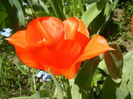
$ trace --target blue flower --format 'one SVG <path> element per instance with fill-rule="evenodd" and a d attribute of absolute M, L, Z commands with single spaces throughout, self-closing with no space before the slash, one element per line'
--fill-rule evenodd
<path fill-rule="evenodd" d="M 42 78 L 42 80 L 46 82 L 50 82 L 51 80 L 51 75 L 49 74 L 45 71 L 39 71 L 36 76 L 38 78 Z"/>
<path fill-rule="evenodd" d="M 37 78 L 41 78 L 44 74 L 45 76 L 46 71 L 39 71 L 36 76 Z"/>
<path fill-rule="evenodd" d="M 46 74 L 42 77 L 43 81 L 50 82 L 51 80 L 51 75 L 47 73 L 44 73 Z"/>
<path fill-rule="evenodd" d="M 0 31 L 0 35 L 7 37 L 11 36 L 11 33 L 12 29 L 8 28 L 4 28 L 3 31 Z"/>
<path fill-rule="evenodd" d="M 23 2 L 24 7 L 25 6 L 27 6 L 29 5 L 25 2 Z"/>

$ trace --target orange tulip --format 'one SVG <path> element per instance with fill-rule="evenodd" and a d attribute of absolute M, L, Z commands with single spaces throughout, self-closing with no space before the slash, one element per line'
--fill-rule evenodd
<path fill-rule="evenodd" d="M 55 75 L 62 75 L 69 79 L 73 79 L 75 75 L 79 69 L 82 61 L 92 58 L 101 54 L 105 52 L 105 51 L 112 50 L 112 48 L 108 46 L 107 42 L 105 38 L 99 35 L 94 35 L 92 39 L 90 41 L 88 31 L 83 22 L 79 19 L 73 17 L 67 19 L 62 22 L 58 18 L 52 17 L 43 17 L 35 19 L 34 20 L 30 22 L 26 30 L 22 30 L 17 32 L 7 39 L 12 45 L 14 45 L 17 55 L 23 62 L 25 64 L 30 67 L 48 71 L 48 68 Z"/>

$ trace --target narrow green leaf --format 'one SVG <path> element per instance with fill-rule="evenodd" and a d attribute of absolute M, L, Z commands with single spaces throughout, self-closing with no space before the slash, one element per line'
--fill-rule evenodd
<path fill-rule="evenodd" d="M 50 4 L 54 13 L 56 17 L 61 18 L 59 19 L 64 20 L 65 19 L 65 15 L 63 13 L 63 9 L 62 5 L 61 0 L 58 1 L 58 2 L 54 0 L 50 0 Z"/>
<path fill-rule="evenodd" d="M 49 69 L 49 72 L 56 85 L 57 89 L 58 99 L 63 99 L 64 95 L 63 97 L 63 90 L 61 86 L 54 76 Z"/>
<path fill-rule="evenodd" d="M 3 62 L 3 60 L 0 54 L 0 68 Z"/>
<path fill-rule="evenodd" d="M 18 69 L 23 73 L 21 74 L 27 75 L 28 73 L 27 68 L 26 70 L 27 66 L 25 65 L 20 65 L 16 63 L 15 64 L 17 68 Z M 25 69 L 25 67 L 26 67 L 26 68 Z"/>
<path fill-rule="evenodd" d="M 120 0 L 114 0 L 113 3 L 112 11 L 114 11 L 119 1 Z"/>
<path fill-rule="evenodd" d="M 108 22 L 111 17 L 112 13 L 116 7 L 117 4 L 119 0 L 105 0 L 106 2 L 107 3 L 103 6 L 105 6 L 97 17 L 90 23 L 89 28 L 91 33 L 93 33 L 100 34 L 105 28 Z"/>
<path fill-rule="evenodd" d="M 46 4 L 41 0 L 39 0 L 40 5 L 41 5 L 44 10 L 45 11 L 47 11 L 45 12 L 49 14 L 49 11 Z"/>
<path fill-rule="evenodd" d="M 80 90 L 78 86 L 79 85 L 73 84 L 71 89 L 71 93 L 72 99 L 82 99 L 82 93 L 81 95 Z"/>
<path fill-rule="evenodd" d="M 13 2 L 13 3 L 17 9 L 18 10 L 17 14 L 20 26 L 21 25 L 25 25 L 25 19 L 23 11 L 20 4 L 18 0 L 12 0 Z"/>
<path fill-rule="evenodd" d="M 4 5 L 2 1 L 0 1 L 0 25 L 4 22 L 8 15 Z"/>
<path fill-rule="evenodd" d="M 13 1 L 12 0 L 8 0 L 11 6 L 13 7 Z"/>
<path fill-rule="evenodd" d="M 114 43 L 110 45 L 110 46 L 116 50 L 112 51 L 107 51 L 104 55 L 105 62 L 111 77 L 117 82 L 119 83 L 122 75 L 123 60 L 123 56 L 121 51 L 118 45 Z"/>
<path fill-rule="evenodd" d="M 112 9 L 112 5 L 111 2 L 110 4 L 108 0 L 106 3 L 105 1 L 104 8 L 102 10 L 90 24 L 89 27 L 91 33 L 95 33 L 100 34 L 101 31 L 105 28 L 106 24 L 108 21 L 110 17 Z"/>
<path fill-rule="evenodd" d="M 63 76 L 61 80 L 62 84 L 62 85 L 64 89 L 64 97 L 68 99 L 72 99 L 71 94 L 71 86 L 69 80 L 70 79 L 67 79 L 64 77 Z"/>
<path fill-rule="evenodd" d="M 0 11 L 0 25 L 5 21 L 8 15 L 6 12 L 2 11 Z"/>
<path fill-rule="evenodd" d="M 95 2 L 88 5 L 88 10 L 84 12 L 82 16 L 81 17 L 81 18 L 85 24 L 87 28 L 89 26 L 92 21 L 96 18 L 105 6 L 106 1 L 104 0 L 100 0 L 99 2 Z"/>

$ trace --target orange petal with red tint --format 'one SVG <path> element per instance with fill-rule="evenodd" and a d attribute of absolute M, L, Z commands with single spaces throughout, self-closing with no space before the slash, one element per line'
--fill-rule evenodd
<path fill-rule="evenodd" d="M 43 28 L 49 35 L 51 38 L 47 37 L 49 38 L 45 37 L 46 40 L 52 40 L 52 42 L 56 42 L 60 40 L 63 40 L 64 38 L 64 26 L 62 22 L 62 20 L 61 22 L 58 18 L 52 17 L 41 17 L 37 19 L 37 21 L 38 19 Z"/>
<path fill-rule="evenodd" d="M 78 25 L 79 27 L 78 20 L 75 18 L 74 17 L 66 19 L 63 23 L 64 23 L 65 39 L 71 40 L 74 40 L 75 34 L 77 33 Z"/>
<path fill-rule="evenodd" d="M 78 19 L 79 27 L 78 28 L 78 32 L 82 33 L 83 34 L 87 37 L 89 38 L 89 33 L 87 28 L 82 20 Z"/>
<path fill-rule="evenodd" d="M 83 54 L 79 57 L 78 61 L 83 61 L 97 56 L 105 52 L 105 51 L 112 50 L 114 49 L 110 47 L 107 42 L 105 38 L 99 35 L 94 35 L 93 37 L 87 45 L 83 51 Z"/>
<path fill-rule="evenodd" d="M 34 50 L 32 53 L 41 64 L 41 65 L 46 66 L 44 67 L 48 69 L 49 68 L 56 71 L 56 74 L 60 74 L 61 72 L 59 71 L 63 69 L 66 70 L 70 68 L 70 67 L 80 55 L 81 49 L 81 47 L 79 43 L 75 41 L 69 40 L 65 40 L 61 41 L 57 44 L 52 47 L 52 49 L 46 46 L 41 46 Z"/>
<path fill-rule="evenodd" d="M 65 77 L 69 79 L 73 79 L 78 71 L 80 67 L 81 63 L 82 62 L 77 62 L 79 63 L 75 63 L 71 65 L 70 69 L 66 70 L 66 72 L 64 74 Z"/>
<path fill-rule="evenodd" d="M 36 68 L 44 70 L 44 67 L 39 64 L 35 58 L 30 52 L 29 50 L 18 47 L 15 47 L 16 52 L 18 57 L 20 58 L 23 63 L 32 68 Z"/>
<path fill-rule="evenodd" d="M 24 65 L 25 63 L 26 65 L 31 67 L 34 68 L 45 69 L 43 68 L 39 65 L 38 64 L 36 60 L 37 59 L 33 59 L 35 58 L 31 55 L 29 50 L 28 47 L 25 37 L 25 35 L 26 31 L 24 30 L 20 31 L 19 31 L 13 34 L 11 37 L 7 38 L 5 39 L 7 39 L 9 43 L 13 44 L 15 47 L 16 52 L 18 57 L 20 58 L 23 63 L 24 61 Z"/>
<path fill-rule="evenodd" d="M 64 24 L 64 26 L 65 30 L 64 28 L 65 32 L 65 38 L 70 40 L 74 40 L 78 41 L 81 45 L 82 49 L 84 49 L 84 48 L 88 42 L 89 40 L 89 34 L 87 29 L 85 25 L 82 20 L 72 17 L 73 18 L 69 18 L 67 19 L 63 22 Z"/>
<path fill-rule="evenodd" d="M 59 19 L 52 17 L 43 17 L 41 18 L 35 19 L 29 23 L 29 24 L 26 30 L 26 39 L 29 44 L 29 45 L 33 45 L 36 44 L 41 41 L 45 41 L 46 45 L 47 43 L 49 44 L 54 43 L 60 40 L 64 39 L 64 31 L 63 24 Z"/>
<path fill-rule="evenodd" d="M 76 32 L 75 39 L 75 40 L 79 42 L 81 46 L 82 50 L 83 50 L 88 43 L 90 39 L 82 33 L 78 32 L 77 34 Z"/>
<path fill-rule="evenodd" d="M 81 63 L 82 62 L 77 62 L 79 63 L 74 63 L 70 66 L 68 66 L 70 67 L 66 69 L 62 68 L 58 68 L 54 67 L 55 68 L 50 68 L 48 68 L 52 66 L 48 65 L 45 65 L 46 69 L 45 69 L 48 73 L 49 71 L 49 69 L 50 69 L 51 72 L 55 75 L 62 75 L 69 79 L 75 78 L 74 77 L 78 71 L 80 67 Z"/>
<path fill-rule="evenodd" d="M 25 35 L 26 31 L 24 30 L 20 30 L 22 31 L 19 31 L 13 34 L 11 37 L 5 39 L 9 41 L 8 42 L 15 46 L 21 47 L 22 48 L 26 48 L 27 47 L 27 43 L 25 37 Z"/>
<path fill-rule="evenodd" d="M 44 40 L 45 38 L 43 37 L 48 36 L 49 36 L 46 32 L 45 30 L 44 32 L 44 30 L 40 23 L 37 19 L 35 19 L 29 23 L 27 28 L 26 31 L 26 39 L 29 45 L 31 46 L 38 43 L 39 42 Z"/>
<path fill-rule="evenodd" d="M 60 42 L 56 45 L 56 54 L 55 54 L 57 58 L 56 63 L 58 60 L 58 65 L 56 65 L 60 68 L 67 68 L 65 69 L 69 68 L 69 66 L 73 64 L 78 57 L 80 56 L 81 48 L 80 44 L 76 41 L 72 40 L 64 40 Z"/>

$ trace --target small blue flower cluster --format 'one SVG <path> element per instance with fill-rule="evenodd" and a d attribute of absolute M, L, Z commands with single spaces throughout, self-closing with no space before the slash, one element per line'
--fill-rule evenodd
<path fill-rule="evenodd" d="M 11 33 L 12 29 L 8 28 L 4 28 L 1 32 L 0 30 L 0 35 L 4 36 L 5 37 L 10 37 L 11 35 Z"/>
<path fill-rule="evenodd" d="M 43 81 L 50 82 L 51 80 L 51 75 L 49 74 L 45 71 L 39 71 L 36 76 L 38 78 L 42 78 Z"/>

